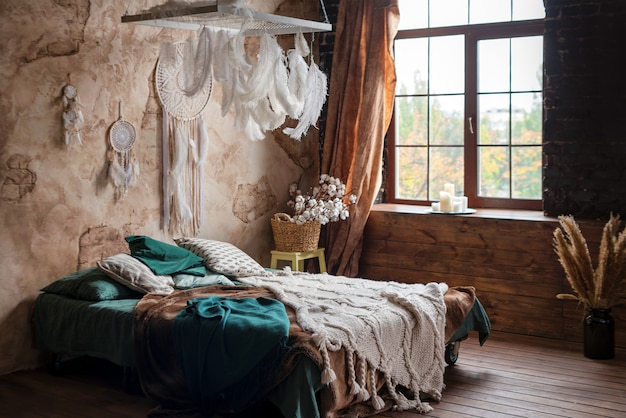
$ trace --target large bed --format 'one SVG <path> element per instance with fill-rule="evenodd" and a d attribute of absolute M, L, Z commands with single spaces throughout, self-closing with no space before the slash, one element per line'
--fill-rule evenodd
<path fill-rule="evenodd" d="M 199 411 L 205 414 L 240 414 L 265 402 L 273 404 L 285 417 L 309 417 L 370 416 L 389 409 L 431 411 L 428 399 L 440 400 L 445 363 L 454 364 L 459 343 L 472 331 L 477 331 L 481 344 L 488 338 L 490 323 L 472 287 L 449 287 L 441 282 L 412 285 L 335 276 L 264 269 L 244 253 L 228 243 L 194 238 L 178 239 L 175 246 L 142 236 L 128 237 L 130 254 L 119 254 L 48 284 L 34 303 L 33 313 L 36 347 L 52 354 L 58 366 L 63 357 L 88 356 L 103 358 L 137 373 L 144 394 L 158 403 L 161 411 Z M 190 257 L 180 264 L 181 248 L 202 260 Z M 165 268 L 178 274 L 162 274 Z"/>

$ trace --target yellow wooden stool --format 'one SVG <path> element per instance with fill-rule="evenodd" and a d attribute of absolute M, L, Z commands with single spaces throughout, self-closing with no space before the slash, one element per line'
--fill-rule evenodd
<path fill-rule="evenodd" d="M 324 248 L 319 248 L 315 250 L 304 252 L 286 252 L 274 250 L 271 251 L 271 263 L 270 268 L 277 269 L 278 261 L 280 260 L 290 262 L 291 264 L 292 271 L 304 271 L 304 261 L 308 259 L 318 258 L 319 270 L 322 274 L 326 272 L 326 266 L 325 261 Z"/>

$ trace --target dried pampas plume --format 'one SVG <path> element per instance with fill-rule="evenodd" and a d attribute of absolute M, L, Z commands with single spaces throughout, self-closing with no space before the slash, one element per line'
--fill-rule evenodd
<path fill-rule="evenodd" d="M 578 225 L 572 216 L 558 216 L 560 227 L 554 231 L 554 247 L 574 294 L 558 294 L 557 298 L 562 299 L 579 300 L 586 308 L 595 309 L 605 309 L 626 303 L 626 228 L 620 231 L 621 223 L 618 215 L 611 214 L 610 219 L 604 227 L 600 246 L 597 267 L 594 269 L 586 241 Z"/>

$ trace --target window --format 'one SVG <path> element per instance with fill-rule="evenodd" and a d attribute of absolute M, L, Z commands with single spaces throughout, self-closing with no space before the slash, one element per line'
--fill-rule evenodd
<path fill-rule="evenodd" d="M 471 206 L 541 209 L 543 45 L 543 25 L 544 9 L 542 0 L 400 0 L 401 24 L 394 46 L 397 77 L 394 116 L 388 138 L 387 202 L 426 204 L 437 200 L 446 183 L 455 183 L 456 195 L 467 195 Z"/>

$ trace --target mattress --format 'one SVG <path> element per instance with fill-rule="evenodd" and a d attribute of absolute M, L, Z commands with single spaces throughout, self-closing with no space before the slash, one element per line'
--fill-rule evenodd
<path fill-rule="evenodd" d="M 74 356 L 87 356 L 104 359 L 125 367 L 131 367 L 135 365 L 132 339 L 133 311 L 140 299 L 126 299 L 99 301 L 85 301 L 50 293 L 41 293 L 35 301 L 33 319 L 35 330 L 35 348 L 49 352 Z"/>

